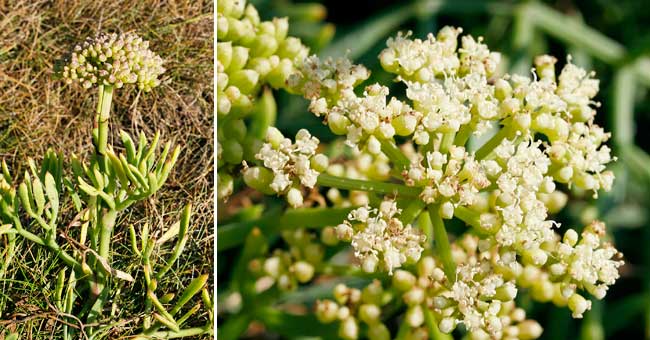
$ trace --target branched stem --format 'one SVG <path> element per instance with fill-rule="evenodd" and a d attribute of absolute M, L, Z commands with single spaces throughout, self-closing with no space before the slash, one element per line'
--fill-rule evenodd
<path fill-rule="evenodd" d="M 434 204 L 428 206 L 428 209 L 433 227 L 434 241 L 436 250 L 443 264 L 444 270 L 449 283 L 455 282 L 456 274 L 456 265 L 452 257 L 450 244 L 443 220 L 438 212 L 439 206 Z"/>
<path fill-rule="evenodd" d="M 395 194 L 408 197 L 417 197 L 420 193 L 421 189 L 414 187 L 409 187 L 404 185 L 393 183 L 387 183 L 376 181 L 351 179 L 329 175 L 330 174 L 320 174 L 318 178 L 317 183 L 322 186 L 331 187 L 348 190 L 355 190 L 385 194 Z"/>

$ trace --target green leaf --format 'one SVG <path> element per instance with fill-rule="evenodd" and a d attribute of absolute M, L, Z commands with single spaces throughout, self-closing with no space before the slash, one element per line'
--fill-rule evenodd
<path fill-rule="evenodd" d="M 194 279 L 190 283 L 180 296 L 176 304 L 170 312 L 172 316 L 179 312 L 184 305 L 189 302 L 192 297 L 201 292 L 202 288 L 204 287 L 207 282 L 209 275 L 205 274 Z"/>

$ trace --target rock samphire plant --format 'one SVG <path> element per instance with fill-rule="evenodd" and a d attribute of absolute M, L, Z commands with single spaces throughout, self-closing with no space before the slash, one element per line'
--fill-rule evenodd
<path fill-rule="evenodd" d="M 223 312 L 267 321 L 272 329 L 274 320 L 257 306 L 264 299 L 309 283 L 321 275 L 369 275 L 377 279 L 361 289 L 338 283 L 328 298 L 316 301 L 314 311 L 324 330 L 334 325 L 340 338 L 401 339 L 446 339 L 454 330 L 473 339 L 533 339 L 541 336 L 542 327 L 515 304 L 515 298 L 524 289 L 534 300 L 567 307 L 577 319 L 592 307 L 589 298 L 602 299 L 618 278 L 623 256 L 606 240 L 605 224 L 595 220 L 580 231 L 564 229 L 550 217 L 567 203 L 566 189 L 597 193 L 611 188 L 615 176 L 605 167 L 613 159 L 605 143 L 610 135 L 594 122 L 599 81 L 569 59 L 559 71 L 554 56 L 538 56 L 530 76 L 503 74 L 499 53 L 491 52 L 481 39 L 463 35 L 460 28 L 445 27 L 436 35 L 430 34 L 424 39 L 413 39 L 409 33 L 390 38 L 378 58 L 384 70 L 393 75 L 403 91 L 391 94 L 387 86 L 366 83 L 371 72 L 345 58 L 323 60 L 314 55 L 293 62 L 295 69 L 282 86 L 309 99 L 309 110 L 324 121 L 334 135 L 342 136 L 348 150 L 340 152 L 341 144 L 323 145 L 308 130 L 299 130 L 294 139 L 285 137 L 277 128 L 268 127 L 265 142 L 242 165 L 244 183 L 262 193 L 286 198 L 288 205 L 282 212 L 272 211 L 249 224 L 238 223 L 220 227 L 218 249 L 227 249 L 243 242 L 241 269 L 235 269 L 237 281 L 224 296 Z M 287 249 L 268 252 L 268 240 L 279 232 Z M 391 334 L 384 322 L 395 317 L 399 320 L 397 333 Z M 349 251 L 352 256 L 348 264 L 332 254 Z M 223 324 L 224 339 L 232 335 L 233 324 Z M 247 302 L 247 294 L 259 294 L 257 303 Z M 450 224 L 463 225 L 451 234 Z M 309 229 L 320 228 L 319 236 Z"/>
<path fill-rule="evenodd" d="M 86 159 L 72 156 L 69 162 L 53 151 L 48 151 L 40 165 L 30 159 L 25 174 L 11 174 L 6 163 L 2 164 L 0 215 L 3 224 L 0 234 L 7 236 L 8 250 L 4 263 L 8 264 L 16 249 L 16 238 L 21 237 L 49 250 L 53 263 L 57 258 L 61 267 L 49 294 L 60 318 L 66 321 L 55 331 L 65 339 L 75 339 L 81 337 L 100 338 L 112 332 L 117 320 L 112 319 L 120 308 L 116 303 L 122 285 L 142 285 L 140 316 L 135 320 L 141 323 L 139 338 L 170 338 L 208 333 L 212 330 L 212 302 L 206 286 L 208 275 L 198 276 L 179 292 L 159 292 L 158 282 L 173 271 L 190 235 L 191 205 L 185 207 L 179 221 L 162 232 L 152 233 L 147 224 L 137 230 L 120 216 L 134 204 L 152 196 L 164 185 L 181 150 L 168 142 L 158 152 L 159 138 L 157 133 L 150 142 L 142 133 L 136 143 L 124 130 L 119 133 L 124 152 L 118 152 L 109 141 L 111 106 L 114 91 L 133 84 L 146 93 L 160 84 L 159 76 L 165 71 L 162 59 L 149 49 L 149 43 L 132 33 L 118 34 L 99 34 L 76 46 L 59 71 L 66 84 L 79 83 L 86 89 L 98 89 L 98 97 L 92 137 L 94 152 Z M 210 319 L 205 326 L 184 328 L 184 322 L 202 308 L 206 310 Z M 137 268 L 119 268 L 115 259 L 127 256 L 140 258 Z M 117 233 L 128 236 L 132 247 L 116 248 L 112 237 Z M 190 309 L 185 305 L 197 299 L 195 303 Z M 132 253 L 115 253 L 129 248 Z M 74 227 L 65 229 L 66 224 Z"/>

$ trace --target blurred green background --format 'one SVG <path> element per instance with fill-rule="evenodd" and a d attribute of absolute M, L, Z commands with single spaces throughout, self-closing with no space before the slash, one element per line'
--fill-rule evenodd
<path fill-rule="evenodd" d="M 384 48 L 386 39 L 400 31 L 413 31 L 414 36 L 422 38 L 446 25 L 463 27 L 464 33 L 484 37 L 489 49 L 502 52 L 504 72 L 530 74 L 534 55 L 549 53 L 559 58 L 559 70 L 570 53 L 575 64 L 595 71 L 601 87 L 597 100 L 602 103 L 595 121 L 613 133 L 609 144 L 618 158 L 610 167 L 617 173 L 613 191 L 594 199 L 588 193 L 570 192 L 569 204 L 555 219 L 564 225 L 579 229 L 588 221 L 599 219 L 607 223 L 611 240 L 625 256 L 626 265 L 621 269 L 621 278 L 610 290 L 605 300 L 597 302 L 583 320 L 573 320 L 568 309 L 533 303 L 524 291 L 518 296 L 519 304 L 545 328 L 542 339 L 650 339 L 650 224 L 648 208 L 650 200 L 650 134 L 646 131 L 649 120 L 650 97 L 647 90 L 650 85 L 650 1 L 569 0 L 551 1 L 475 1 L 465 0 L 445 1 L 427 0 L 405 1 L 369 0 L 308 2 L 272 0 L 251 2 L 257 6 L 263 19 L 281 16 L 290 16 L 290 34 L 300 37 L 320 56 L 347 56 L 371 69 L 373 75 L 369 81 L 390 85 L 392 76 L 382 71 L 376 55 Z M 277 92 L 278 110 L 277 126 L 285 133 L 294 134 L 299 128 L 307 128 L 324 141 L 331 140 L 332 136 L 318 118 L 308 113 L 306 100 Z"/>

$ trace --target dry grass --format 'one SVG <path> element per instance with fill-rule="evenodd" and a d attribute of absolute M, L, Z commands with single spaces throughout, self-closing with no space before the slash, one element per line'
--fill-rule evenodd
<path fill-rule="evenodd" d="M 157 230 L 178 218 L 180 208 L 190 201 L 194 204 L 193 234 L 176 277 L 170 277 L 163 285 L 177 288 L 199 273 L 212 273 L 213 239 L 213 8 L 212 1 L 151 1 L 35 0 L 13 1 L 0 0 L 0 156 L 7 161 L 14 173 L 23 172 L 27 157 L 40 159 L 49 146 L 68 157 L 73 153 L 84 156 L 91 151 L 89 132 L 95 107 L 96 93 L 90 95 L 77 85 L 68 86 L 53 76 L 54 63 L 76 42 L 101 31 L 119 32 L 134 31 L 151 42 L 151 48 L 166 60 L 166 72 L 161 86 L 150 93 L 144 94 L 131 87 L 119 90 L 115 96 L 111 126 L 114 143 L 119 146 L 118 132 L 121 128 L 133 135 L 143 132 L 151 137 L 156 131 L 160 131 L 162 141 L 170 140 L 183 147 L 182 155 L 165 187 L 153 198 L 133 208 L 126 219 L 137 226 L 147 221 Z M 32 279 L 28 285 L 4 282 L 0 299 L 10 297 L 15 318 L 20 319 L 25 315 L 42 315 L 21 323 L 29 332 L 24 339 L 50 333 L 57 322 L 51 318 L 44 291 L 55 273 L 51 261 L 43 261 L 42 250 L 22 243 L 20 255 L 14 262 L 13 276 Z M 120 298 L 135 303 L 142 300 L 141 296 L 127 296 L 138 291 L 138 287 L 124 286 Z M 124 228 L 116 232 L 114 244 L 122 244 L 126 232 Z M 132 259 L 125 257 L 122 264 L 128 268 Z M 127 323 L 121 327 L 128 329 L 131 325 Z"/>

